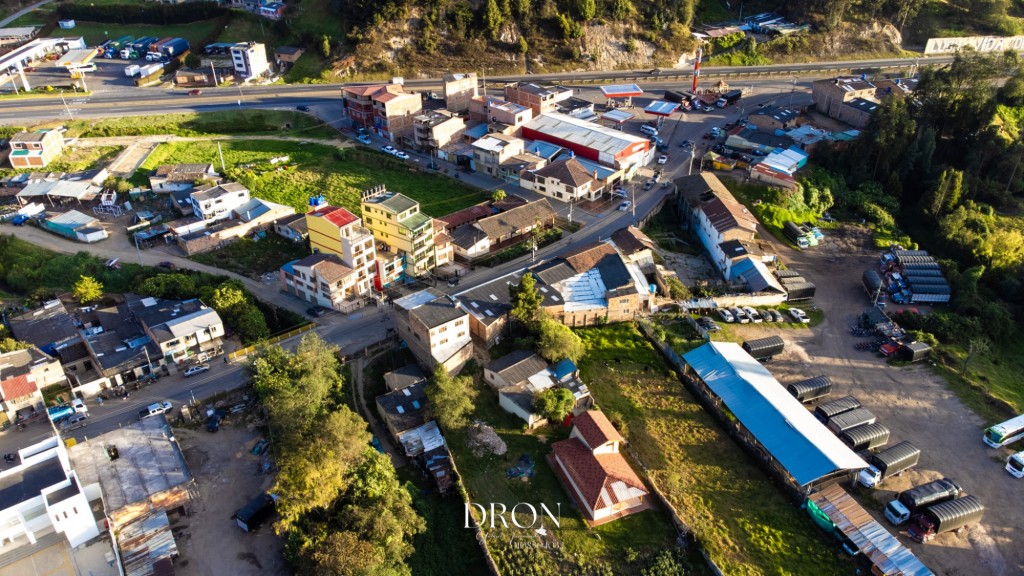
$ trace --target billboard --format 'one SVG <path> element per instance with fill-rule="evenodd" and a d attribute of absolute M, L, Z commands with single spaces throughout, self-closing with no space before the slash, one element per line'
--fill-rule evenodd
<path fill-rule="evenodd" d="M 1024 51 L 1024 36 L 1001 37 L 991 36 L 932 38 L 927 41 L 924 52 L 926 55 L 956 52 L 965 48 L 970 47 L 979 52 L 1002 52 L 1008 50 L 1019 52 Z"/>

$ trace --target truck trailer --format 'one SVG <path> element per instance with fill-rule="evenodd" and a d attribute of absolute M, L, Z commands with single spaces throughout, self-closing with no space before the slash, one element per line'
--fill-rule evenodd
<path fill-rule="evenodd" d="M 908 536 L 918 542 L 924 543 L 942 533 L 960 529 L 974 524 L 980 521 L 984 513 L 984 507 L 977 497 L 970 495 L 965 497 L 947 501 L 927 507 L 913 516 L 908 527 Z"/>
<path fill-rule="evenodd" d="M 188 51 L 190 46 L 187 40 L 180 38 L 173 38 L 171 41 L 160 46 L 160 51 L 163 56 L 167 58 L 173 58 L 181 55 Z"/>
<path fill-rule="evenodd" d="M 822 375 L 796 382 L 787 386 L 787 391 L 802 403 L 812 402 L 830 394 L 833 388 L 833 383 L 828 376 Z"/>
<path fill-rule="evenodd" d="M 839 435 L 846 431 L 861 425 L 870 424 L 876 422 L 876 416 L 868 409 L 862 407 L 839 414 L 828 419 L 826 426 L 837 435 Z"/>
<path fill-rule="evenodd" d="M 861 403 L 854 396 L 845 396 L 820 405 L 815 408 L 814 413 L 815 417 L 823 424 L 827 422 L 833 417 L 838 415 L 861 407 Z"/>
<path fill-rule="evenodd" d="M 877 422 L 852 428 L 840 434 L 840 439 L 855 452 L 859 452 L 865 450 L 871 450 L 883 446 L 888 442 L 890 435 L 890 431 L 883 425 Z"/>
<path fill-rule="evenodd" d="M 870 488 L 876 488 L 885 480 L 891 477 L 896 476 L 917 465 L 920 455 L 920 449 L 909 442 L 904 441 L 878 453 L 872 456 L 869 467 L 859 472 L 857 478 L 859 483 Z"/>
<path fill-rule="evenodd" d="M 798 283 L 784 284 L 783 287 L 787 292 L 786 302 L 793 302 L 813 299 L 816 293 L 816 285 L 810 282 L 802 282 Z"/>
<path fill-rule="evenodd" d="M 741 98 L 742 94 L 742 90 L 738 89 L 734 89 L 726 92 L 716 101 L 716 107 L 723 108 L 733 104 Z"/>
<path fill-rule="evenodd" d="M 141 67 L 133 64 L 125 67 L 124 70 L 125 75 L 129 77 L 133 77 L 139 74 Z"/>
<path fill-rule="evenodd" d="M 897 497 L 886 505 L 884 513 L 887 520 L 894 525 L 898 526 L 906 522 L 915 514 L 924 507 L 955 499 L 962 494 L 962 489 L 954 480 L 944 478 L 902 491 Z"/>
<path fill-rule="evenodd" d="M 750 354 L 754 358 L 758 360 L 769 360 L 775 355 L 784 351 L 785 343 L 781 337 L 777 336 L 770 336 L 768 337 L 746 341 L 742 344 L 742 348 Z"/>

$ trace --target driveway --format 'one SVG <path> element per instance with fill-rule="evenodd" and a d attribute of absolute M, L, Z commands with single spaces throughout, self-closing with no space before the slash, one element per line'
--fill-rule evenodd
<path fill-rule="evenodd" d="M 825 373 L 836 383 L 833 397 L 854 394 L 891 432 L 890 445 L 906 440 L 923 450 L 918 468 L 884 483 L 884 487 L 860 499 L 879 521 L 888 526 L 878 511 L 899 491 L 943 476 L 957 480 L 969 494 L 977 495 L 987 507 L 982 523 L 962 535 L 947 532 L 925 546 L 914 543 L 901 535 L 901 539 L 937 574 L 1006 576 L 1024 574 L 1024 548 L 1018 538 L 1024 529 L 1024 516 L 1017 505 L 1022 485 L 1001 468 L 1009 451 L 991 450 L 980 441 L 985 422 L 961 403 L 942 380 L 926 364 L 893 368 L 874 354 L 854 350 L 854 344 L 864 339 L 852 337 L 849 330 L 860 312 L 871 305 L 859 283 L 864 270 L 876 264 L 879 252 L 871 247 L 867 231 L 854 225 L 831 231 L 824 245 L 800 252 L 778 244 L 778 252 L 785 262 L 817 286 L 815 304 L 826 313 L 823 323 L 810 330 L 785 330 L 780 334 L 789 341 L 787 353 L 769 365 L 769 369 L 783 384 Z"/>

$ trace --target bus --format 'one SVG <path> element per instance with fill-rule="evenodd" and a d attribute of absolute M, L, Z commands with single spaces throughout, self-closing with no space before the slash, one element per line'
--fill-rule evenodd
<path fill-rule="evenodd" d="M 987 429 L 983 436 L 983 441 L 991 447 L 998 448 L 1007 445 L 1024 437 L 1024 415 L 1020 415 L 1014 418 L 1000 424 L 995 425 Z"/>

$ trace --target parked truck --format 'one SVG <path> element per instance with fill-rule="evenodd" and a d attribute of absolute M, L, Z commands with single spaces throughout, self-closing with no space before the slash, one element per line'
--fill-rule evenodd
<path fill-rule="evenodd" d="M 149 45 L 147 49 L 145 59 L 150 62 L 154 61 L 158 61 L 163 58 L 163 53 L 161 51 L 161 46 L 175 39 L 171 37 L 166 37 L 155 42 Z"/>
<path fill-rule="evenodd" d="M 979 522 L 984 513 L 984 507 L 977 497 L 972 495 L 961 498 L 942 502 L 925 508 L 911 518 L 908 528 L 908 536 L 919 543 L 927 542 L 942 533 L 961 529 Z"/>
<path fill-rule="evenodd" d="M 859 452 L 865 450 L 871 450 L 883 446 L 888 442 L 890 435 L 890 431 L 883 425 L 875 421 L 874 423 L 857 426 L 848 430 L 840 434 L 840 439 L 854 451 Z"/>
<path fill-rule="evenodd" d="M 113 41 L 102 54 L 104 58 L 114 58 L 120 55 L 120 51 L 134 40 L 134 36 L 124 36 Z"/>
<path fill-rule="evenodd" d="M 797 399 L 803 403 L 812 402 L 830 394 L 834 385 L 828 376 L 823 375 L 810 378 L 788 385 L 787 390 Z"/>
<path fill-rule="evenodd" d="M 835 416 L 861 407 L 861 403 L 854 396 L 845 396 L 820 405 L 815 408 L 814 414 L 817 419 L 824 424 Z"/>
<path fill-rule="evenodd" d="M 876 422 L 876 416 L 868 409 L 861 407 L 834 416 L 829 419 L 826 425 L 834 434 L 839 435 L 846 431 L 861 425 L 870 424 Z"/>
<path fill-rule="evenodd" d="M 133 64 L 125 67 L 124 70 L 125 75 L 129 77 L 133 77 L 139 74 L 141 67 Z"/>
<path fill-rule="evenodd" d="M 263 493 L 247 503 L 247 504 L 235 512 L 233 517 L 236 521 L 237 525 L 245 532 L 251 532 L 259 528 L 266 519 L 274 512 L 276 500 L 272 494 Z"/>
<path fill-rule="evenodd" d="M 736 102 L 742 97 L 742 90 L 738 89 L 734 89 L 726 92 L 716 101 L 716 107 L 723 108 Z"/>
<path fill-rule="evenodd" d="M 785 349 L 785 343 L 783 339 L 777 335 L 763 338 L 745 341 L 741 347 L 750 354 L 754 358 L 758 360 L 770 360 L 774 355 L 779 354 Z"/>
<path fill-rule="evenodd" d="M 66 403 L 56 406 L 51 407 L 47 409 L 47 415 L 51 421 L 57 421 L 70 415 L 77 413 L 87 413 L 88 409 L 84 403 L 84 401 L 78 398 L 74 398 L 70 403 Z"/>
<path fill-rule="evenodd" d="M 905 441 L 879 452 L 871 457 L 868 468 L 860 471 L 857 477 L 859 483 L 870 488 L 876 488 L 885 480 L 891 477 L 896 476 L 917 465 L 920 455 L 920 450 L 909 442 Z"/>
<path fill-rule="evenodd" d="M 920 510 L 928 506 L 955 499 L 962 494 L 962 489 L 954 480 L 943 478 L 900 492 L 896 499 L 892 500 L 886 505 L 884 513 L 887 520 L 894 525 L 899 526 L 906 522 Z"/>
<path fill-rule="evenodd" d="M 811 246 L 811 240 L 808 234 L 798 225 L 794 222 L 790 221 L 786 221 L 784 224 L 783 231 L 786 237 L 795 243 L 801 249 L 807 248 Z"/>
<path fill-rule="evenodd" d="M 164 58 L 168 59 L 180 56 L 189 50 L 189 44 L 187 40 L 180 38 L 175 38 L 170 41 L 160 46 L 160 52 Z"/>

